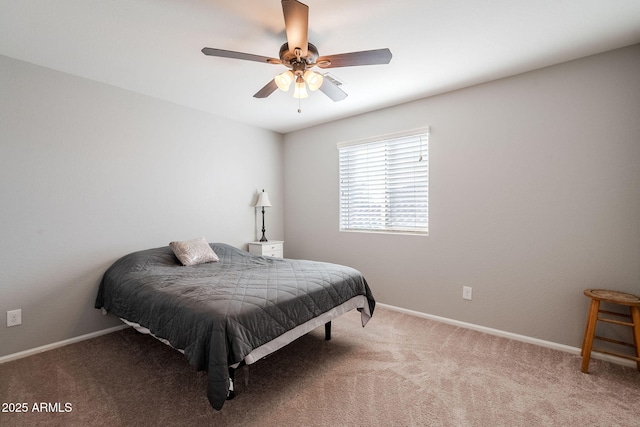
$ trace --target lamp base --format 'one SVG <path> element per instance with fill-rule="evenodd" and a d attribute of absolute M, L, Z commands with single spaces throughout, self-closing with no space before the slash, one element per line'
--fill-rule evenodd
<path fill-rule="evenodd" d="M 262 208 L 262 236 L 260 240 L 258 241 L 262 242 L 266 242 L 268 241 L 266 237 L 265 236 L 265 230 L 266 232 L 264 218 L 265 210 L 263 206 Z"/>

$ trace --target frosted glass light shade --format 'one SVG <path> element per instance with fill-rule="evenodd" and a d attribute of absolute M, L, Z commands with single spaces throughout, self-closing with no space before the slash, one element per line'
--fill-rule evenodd
<path fill-rule="evenodd" d="M 304 79 L 308 85 L 311 91 L 315 91 L 320 88 L 323 82 L 323 76 L 320 74 L 310 70 L 304 72 Z"/>
<path fill-rule="evenodd" d="M 290 86 L 294 79 L 294 74 L 289 70 L 286 71 L 276 76 L 274 80 L 278 88 L 283 91 L 288 91 Z"/>
<path fill-rule="evenodd" d="M 299 99 L 309 98 L 308 97 L 308 93 L 306 89 L 306 86 L 303 79 L 299 79 L 303 81 L 300 82 L 296 82 L 293 97 Z"/>

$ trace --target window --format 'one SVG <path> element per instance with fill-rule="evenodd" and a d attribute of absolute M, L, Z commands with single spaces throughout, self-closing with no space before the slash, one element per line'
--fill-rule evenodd
<path fill-rule="evenodd" d="M 428 234 L 428 151 L 429 127 L 421 129 L 364 140 L 339 143 L 340 207 L 340 230 L 394 233 Z"/>

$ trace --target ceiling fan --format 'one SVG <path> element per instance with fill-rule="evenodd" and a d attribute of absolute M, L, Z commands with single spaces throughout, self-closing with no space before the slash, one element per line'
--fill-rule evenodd
<path fill-rule="evenodd" d="M 317 48 L 312 44 L 308 42 L 308 6 L 296 0 L 282 0 L 282 4 L 287 40 L 280 48 L 279 59 L 239 52 L 206 47 L 201 50 L 205 55 L 285 65 L 288 70 L 278 75 L 255 94 L 254 98 L 265 98 L 272 94 L 278 88 L 286 92 L 294 83 L 294 91 L 293 98 L 308 98 L 307 85 L 312 92 L 319 89 L 326 95 L 334 101 L 344 100 L 348 96 L 333 79 L 324 78 L 322 74 L 310 70 L 315 66 L 323 69 L 341 67 L 383 64 L 388 64 L 392 58 L 392 54 L 388 48 L 323 56 L 319 56 Z"/>

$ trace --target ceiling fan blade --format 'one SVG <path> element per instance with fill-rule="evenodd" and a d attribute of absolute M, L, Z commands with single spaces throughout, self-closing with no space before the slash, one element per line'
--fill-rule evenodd
<path fill-rule="evenodd" d="M 388 48 L 380 49 L 324 56 L 317 58 L 316 63 L 319 68 L 331 68 L 353 66 L 388 64 L 392 58 L 392 54 Z"/>
<path fill-rule="evenodd" d="M 301 56 L 306 58 L 308 49 L 308 14 L 309 10 L 308 6 L 296 0 L 282 0 L 282 5 L 284 17 L 287 40 L 290 52 L 295 55 L 295 49 L 298 48 L 301 50 Z"/>
<path fill-rule="evenodd" d="M 275 79 L 273 79 L 262 88 L 255 94 L 254 95 L 255 98 L 265 98 L 272 94 L 278 88 L 276 84 Z"/>
<path fill-rule="evenodd" d="M 205 55 L 237 59 L 254 61 L 259 62 L 275 64 L 281 64 L 281 60 L 264 56 L 250 54 L 239 52 L 220 49 L 214 48 L 210 48 L 206 47 L 201 50 Z"/>
<path fill-rule="evenodd" d="M 335 102 L 343 100 L 349 95 L 337 86 L 331 79 L 325 76 L 322 84 L 319 89 L 321 91 Z"/>

